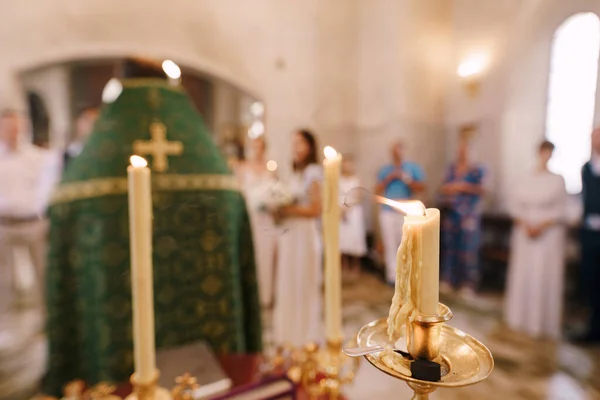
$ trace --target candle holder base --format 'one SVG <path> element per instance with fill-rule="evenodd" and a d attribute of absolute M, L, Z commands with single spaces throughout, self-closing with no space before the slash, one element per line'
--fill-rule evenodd
<path fill-rule="evenodd" d="M 320 349 L 316 343 L 309 343 L 301 349 L 297 349 L 293 350 L 292 365 L 289 369 L 287 375 L 292 381 L 305 389 L 311 400 L 323 396 L 331 400 L 335 400 L 340 398 L 343 385 L 350 383 L 354 380 L 357 371 L 358 371 L 360 359 L 347 357 L 342 351 L 342 339 L 338 341 L 327 341 L 326 346 Z M 354 346 L 357 344 L 353 343 L 350 345 Z"/>
<path fill-rule="evenodd" d="M 160 374 L 157 369 L 155 372 L 155 377 L 150 381 L 146 383 L 141 383 L 138 381 L 135 372 L 130 379 L 130 383 L 132 384 L 133 390 L 131 394 L 124 399 L 127 400 L 173 400 L 173 397 L 167 389 L 158 386 L 158 379 Z"/>
<path fill-rule="evenodd" d="M 487 378 L 494 368 L 494 361 L 491 353 L 486 346 L 471 336 L 455 328 L 445 324 L 441 326 L 439 338 L 439 354 L 435 360 L 441 367 L 441 380 L 436 382 L 424 381 L 397 371 L 387 366 L 382 359 L 382 353 L 369 354 L 364 357 L 374 366 L 381 371 L 395 378 L 403 380 L 416 392 L 413 399 L 422 400 L 427 400 L 430 394 L 438 388 L 449 388 L 467 386 L 477 383 Z M 389 339 L 387 331 L 387 319 L 383 318 L 372 322 L 362 327 L 357 336 L 358 346 L 393 348 L 394 344 Z"/>
<path fill-rule="evenodd" d="M 170 392 L 166 389 L 161 387 L 156 387 L 158 388 L 155 388 L 153 396 L 149 397 L 140 397 L 135 393 L 133 393 L 126 397 L 125 400 L 173 400 L 173 397 L 172 397 Z"/>

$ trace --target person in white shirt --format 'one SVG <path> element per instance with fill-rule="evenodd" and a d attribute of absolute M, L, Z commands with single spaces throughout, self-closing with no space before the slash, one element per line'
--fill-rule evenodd
<path fill-rule="evenodd" d="M 44 215 L 53 189 L 60 177 L 61 169 L 61 158 L 59 153 L 37 147 L 26 141 L 22 131 L 23 123 L 21 115 L 14 110 L 4 110 L 0 114 L 0 268 L 11 283 L 14 289 L 25 289 L 20 287 L 17 273 L 22 272 L 21 268 L 34 267 L 41 298 L 43 298 L 46 235 L 49 226 Z M 25 298 L 21 295 L 20 300 Z"/>

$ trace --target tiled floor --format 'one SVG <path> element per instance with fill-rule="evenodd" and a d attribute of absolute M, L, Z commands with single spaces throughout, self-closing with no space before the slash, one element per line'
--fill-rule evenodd
<path fill-rule="evenodd" d="M 585 349 L 566 344 L 532 340 L 509 331 L 503 327 L 500 321 L 500 298 L 485 298 L 469 305 L 456 299 L 444 298 L 444 302 L 453 309 L 454 317 L 450 324 L 482 340 L 494 354 L 496 365 L 494 372 L 486 381 L 471 387 L 448 390 L 440 390 L 433 395 L 432 399 L 467 400 L 471 399 L 552 400 L 588 400 L 600 399 L 600 348 Z M 17 311 L 14 307 L 9 307 L 11 300 L 8 289 L 0 281 L 0 400 L 26 400 L 33 393 L 43 371 L 45 352 L 45 342 L 42 334 L 41 313 L 38 309 Z M 381 283 L 374 277 L 364 274 L 358 282 L 345 285 L 343 294 L 344 300 L 344 325 L 346 337 L 353 337 L 362 325 L 386 315 L 392 295 L 392 289 Z M 344 389 L 347 397 L 352 400 L 376 400 L 409 399 L 412 393 L 404 383 L 389 377 L 363 362 L 355 382 Z M 266 335 L 267 342 L 270 335 L 268 315 L 264 315 L 267 323 Z"/>

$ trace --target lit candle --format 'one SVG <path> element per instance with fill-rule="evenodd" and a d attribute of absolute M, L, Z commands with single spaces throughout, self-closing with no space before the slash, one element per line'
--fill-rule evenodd
<path fill-rule="evenodd" d="M 325 253 L 325 304 L 326 338 L 329 342 L 335 343 L 343 341 L 341 305 L 341 256 L 339 244 L 339 239 L 341 212 L 339 201 L 339 183 L 342 157 L 332 147 L 326 147 L 324 151 L 325 159 L 323 163 L 325 174 L 323 193 L 322 218 Z"/>
<path fill-rule="evenodd" d="M 416 306 L 420 314 L 427 315 L 437 315 L 438 311 L 439 295 L 439 266 L 440 232 L 440 210 L 431 208 L 426 210 L 425 215 L 407 215 L 405 218 L 405 224 L 408 228 L 412 228 L 416 242 L 417 266 L 420 270 L 420 285 L 418 289 L 418 301 Z"/>
<path fill-rule="evenodd" d="M 423 315 L 430 316 L 437 315 L 439 299 L 439 259 L 440 237 L 440 213 L 438 209 L 425 209 L 424 205 L 418 201 L 398 202 L 377 196 L 378 201 L 391 206 L 405 213 L 402 242 L 398 250 L 395 291 L 388 319 L 388 334 L 391 339 L 401 331 L 401 327 L 417 312 Z"/>
<path fill-rule="evenodd" d="M 155 351 L 155 334 L 153 288 L 152 240 L 152 216 L 151 175 L 145 159 L 135 155 L 130 158 L 131 165 L 127 168 L 130 228 L 131 274 L 133 317 L 134 355 L 136 379 L 138 383 L 145 384 L 155 379 L 156 370 Z"/>

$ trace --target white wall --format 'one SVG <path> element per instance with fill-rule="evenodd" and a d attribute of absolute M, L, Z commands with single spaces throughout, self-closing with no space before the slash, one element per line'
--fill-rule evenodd
<path fill-rule="evenodd" d="M 167 2 L 159 0 L 110 2 L 102 0 L 88 0 L 84 2 L 57 0 L 51 3 L 41 0 L 11 2 L 0 16 L 0 47 L 4 51 L 0 63 L 0 104 L 23 104 L 19 90 L 15 88 L 14 73 L 51 63 L 73 59 L 108 56 L 142 55 L 160 58 L 171 58 L 181 63 L 220 77 L 264 100 L 268 107 L 267 122 L 272 149 L 282 149 L 282 153 L 273 155 L 287 165 L 289 132 L 301 125 L 312 125 L 316 129 L 341 123 L 337 114 L 315 117 L 319 108 L 316 93 L 330 93 L 327 80 L 319 80 L 319 34 L 329 34 L 328 28 L 316 25 L 318 18 L 337 19 L 346 2 L 342 0 L 328 2 L 327 6 L 316 0 L 303 2 L 268 0 L 241 2 L 234 0 L 174 0 Z M 329 101 L 336 102 L 339 96 L 334 89 Z"/>
<path fill-rule="evenodd" d="M 458 125 L 479 121 L 482 128 L 478 145 L 479 154 L 494 173 L 491 208 L 502 209 L 511 183 L 531 160 L 534 148 L 544 132 L 547 80 L 552 34 L 564 19 L 578 11 L 600 11 L 598 0 L 453 0 L 331 0 L 327 1 L 259 0 L 244 3 L 236 0 L 173 0 L 167 3 L 159 0 L 111 2 L 96 0 L 81 2 L 31 0 L 27 2 L 9 2 L 0 16 L 0 48 L 4 49 L 0 64 L 0 106 L 25 104 L 16 77 L 18 72 L 60 61 L 101 56 L 122 56 L 136 54 L 171 59 L 222 78 L 265 102 L 270 156 L 284 168 L 290 164 L 289 138 L 296 127 L 310 127 L 318 133 L 322 144 L 330 144 L 342 151 L 356 153 L 364 186 L 372 187 L 376 170 L 387 160 L 388 144 L 400 136 L 408 140 L 411 158 L 423 164 L 429 177 L 430 195 L 439 183 L 445 162 L 451 158 Z M 469 53 L 490 49 L 491 63 L 478 98 L 468 98 L 454 72 L 460 59 Z"/>
<path fill-rule="evenodd" d="M 546 112 L 546 100 L 551 47 L 554 32 L 564 20 L 575 13 L 592 11 L 600 14 L 600 3 L 596 0 L 506 0 L 500 1 L 456 0 L 453 21 L 454 29 L 454 58 L 455 68 L 461 58 L 473 52 L 489 51 L 491 58 L 490 69 L 484 74 L 481 93 L 475 100 L 465 95 L 460 78 L 455 75 L 446 97 L 446 124 L 450 140 L 455 138 L 456 127 L 465 122 L 481 121 L 483 127 L 478 147 L 480 158 L 490 166 L 493 172 L 493 190 L 490 207 L 500 212 L 506 209 L 506 202 L 513 183 L 517 181 L 521 172 L 531 166 L 537 145 L 544 135 Z M 598 95 L 596 120 L 600 123 L 600 90 Z M 453 152 L 450 145 L 449 158 Z"/>
<path fill-rule="evenodd" d="M 443 92 L 447 75 L 447 56 L 451 13 L 450 0 L 308 0 L 304 1 L 286 0 L 174 0 L 167 2 L 159 0 L 124 0 L 117 3 L 101 0 L 73 1 L 69 0 L 32 0 L 25 2 L 10 2 L 8 12 L 0 13 L 0 103 L 13 103 L 21 101 L 12 76 L 16 72 L 66 60 L 105 56 L 139 55 L 170 59 L 226 80 L 264 102 L 266 106 L 266 126 L 271 156 L 283 167 L 290 166 L 290 134 L 297 127 L 307 127 L 317 131 L 322 145 L 329 144 L 344 152 L 357 152 L 364 185 L 371 187 L 374 183 L 376 170 L 387 160 L 389 144 L 399 136 L 405 136 L 411 147 L 411 157 L 423 164 L 435 185 L 439 181 L 444 157 Z"/>
<path fill-rule="evenodd" d="M 389 162 L 389 147 L 394 140 L 403 139 L 408 145 L 408 158 L 418 162 L 425 168 L 428 178 L 430 196 L 439 183 L 444 165 L 444 156 L 443 93 L 447 80 L 447 51 L 451 39 L 449 30 L 450 2 L 429 0 L 409 1 L 380 0 L 361 3 L 360 16 L 360 53 L 358 75 L 358 131 L 359 167 L 362 179 L 369 188 L 373 187 L 377 170 L 385 163 Z"/>

